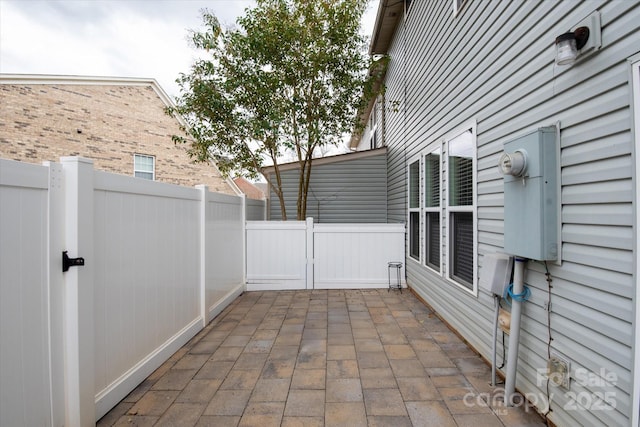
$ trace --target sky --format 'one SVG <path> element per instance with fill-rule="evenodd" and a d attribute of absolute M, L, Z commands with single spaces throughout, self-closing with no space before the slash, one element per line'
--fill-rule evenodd
<path fill-rule="evenodd" d="M 188 41 L 190 30 L 202 29 L 200 10 L 207 8 L 217 16 L 223 26 L 233 26 L 237 17 L 242 15 L 245 9 L 254 5 L 253 0 L 4 0 L 0 0 L 0 73 L 11 74 L 83 75 L 88 76 L 154 78 L 169 95 L 175 96 L 179 95 L 179 88 L 175 81 L 180 73 L 188 73 L 191 65 L 199 53 L 191 47 Z M 379 0 L 370 0 L 368 10 L 363 19 L 363 33 L 370 37 L 372 31 Z"/>

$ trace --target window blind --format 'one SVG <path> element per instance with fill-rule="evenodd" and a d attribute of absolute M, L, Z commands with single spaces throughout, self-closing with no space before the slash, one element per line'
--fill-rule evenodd
<path fill-rule="evenodd" d="M 452 258 L 450 262 L 452 267 L 452 275 L 461 281 L 463 285 L 472 290 L 473 286 L 473 214 L 469 212 L 451 212 L 452 238 Z"/>
<path fill-rule="evenodd" d="M 440 212 L 427 212 L 425 216 L 426 232 L 427 233 L 426 240 L 426 264 L 440 272 Z"/>

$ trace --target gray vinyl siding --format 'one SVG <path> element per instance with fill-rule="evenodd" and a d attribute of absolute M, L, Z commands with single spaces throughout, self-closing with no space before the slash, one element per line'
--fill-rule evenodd
<path fill-rule="evenodd" d="M 404 51 L 403 46 L 404 28 L 399 26 L 394 37 L 393 50 L 390 54 L 391 59 L 388 66 L 385 84 L 385 107 L 386 111 L 385 130 L 385 141 L 388 148 L 387 153 L 389 175 L 387 184 L 388 198 L 388 214 L 389 222 L 407 223 L 407 175 L 405 166 L 407 165 L 408 155 L 405 145 L 404 131 L 405 121 L 405 110 L 406 104 L 405 100 Z"/>
<path fill-rule="evenodd" d="M 307 217 L 313 217 L 315 222 L 328 223 L 387 223 L 386 154 L 383 149 L 377 155 L 352 159 L 347 154 L 345 160 L 312 166 L 307 206 Z M 281 171 L 281 175 L 287 215 L 287 219 L 295 219 L 299 177 L 299 168 Z M 269 208 L 269 220 L 278 220 L 282 219 L 279 199 L 271 189 Z"/>
<path fill-rule="evenodd" d="M 386 79 L 386 142 L 388 149 L 389 222 L 407 221 L 406 170 L 408 163 L 423 154 L 428 144 L 439 141 L 471 119 L 477 122 L 477 204 L 478 256 L 475 268 L 480 268 L 484 254 L 503 250 L 503 180 L 496 167 L 503 143 L 537 128 L 561 123 L 561 215 L 562 263 L 547 263 L 552 276 L 550 325 L 553 349 L 571 360 L 572 376 L 579 367 L 598 375 L 602 367 L 618 376 L 611 388 L 584 386 L 572 380 L 571 393 L 614 391 L 616 407 L 598 411 L 565 411 L 570 401 L 562 389 L 551 388 L 553 397 L 549 419 L 559 425 L 628 425 L 631 412 L 635 286 L 634 269 L 634 173 L 630 70 L 628 59 L 640 51 L 640 3 L 633 1 L 501 1 L 467 0 L 461 13 L 454 18 L 450 1 L 413 0 L 405 24 L 400 23 L 389 52 L 391 59 Z M 406 258 L 408 283 L 483 356 L 490 360 L 493 299 L 482 290 L 474 297 L 411 258 Z M 546 387 L 536 385 L 536 370 L 546 366 L 548 337 L 547 312 L 548 288 L 542 263 L 528 262 L 525 281 L 532 291 L 531 299 L 524 305 L 516 387 L 522 392 L 546 397 Z M 595 10 L 601 11 L 602 48 L 594 55 L 568 68 L 554 65 L 554 39 Z M 394 99 L 400 102 L 399 110 L 392 113 Z"/>

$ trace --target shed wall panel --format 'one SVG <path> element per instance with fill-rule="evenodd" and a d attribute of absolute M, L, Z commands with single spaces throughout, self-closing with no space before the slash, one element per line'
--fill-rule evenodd
<path fill-rule="evenodd" d="M 307 217 L 313 217 L 315 222 L 326 223 L 387 223 L 387 189 L 386 156 L 383 150 L 379 155 L 375 155 L 316 165 L 312 166 L 307 205 Z M 296 219 L 299 176 L 299 169 L 288 169 L 281 171 L 282 185 L 285 201 L 287 220 Z M 269 220 L 282 220 L 279 197 L 271 190 L 270 195 Z M 275 182 L 275 174 L 271 177 Z"/>

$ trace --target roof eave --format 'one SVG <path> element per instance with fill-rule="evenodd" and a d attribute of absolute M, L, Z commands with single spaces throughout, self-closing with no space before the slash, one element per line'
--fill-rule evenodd
<path fill-rule="evenodd" d="M 364 128 L 367 122 L 375 104 L 379 98 L 376 96 L 372 96 L 368 103 L 366 107 L 359 116 L 359 121 L 363 128 Z M 363 129 L 352 133 L 349 143 L 349 147 L 352 151 L 356 149 L 363 135 Z M 386 65 L 385 68 L 378 78 L 374 83 L 373 89 L 373 93 L 377 94 L 380 93 L 383 82 L 386 75 Z"/>
<path fill-rule="evenodd" d="M 405 1 L 391 0 L 380 0 L 374 28 L 369 49 L 369 55 L 383 54 L 387 54 L 394 33 L 404 13 L 404 6 Z"/>
<path fill-rule="evenodd" d="M 379 148 L 355 152 L 345 153 L 331 156 L 314 158 L 312 160 L 313 166 L 320 166 L 326 164 L 338 163 L 343 161 L 369 157 L 385 153 L 387 149 L 386 147 L 381 147 Z M 300 168 L 300 161 L 294 161 L 292 162 L 279 164 L 278 167 L 280 171 L 294 170 Z M 263 174 L 275 173 L 275 166 L 267 166 L 263 168 Z"/>

